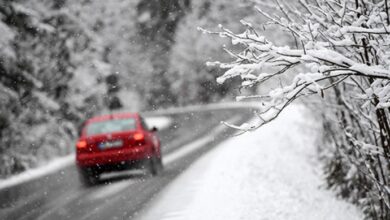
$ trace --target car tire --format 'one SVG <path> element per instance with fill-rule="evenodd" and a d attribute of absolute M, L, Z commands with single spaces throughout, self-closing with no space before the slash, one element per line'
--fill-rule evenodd
<path fill-rule="evenodd" d="M 149 172 L 152 176 L 156 176 L 161 173 L 163 169 L 163 165 L 162 162 L 161 157 L 153 156 L 147 160 L 147 168 Z"/>
<path fill-rule="evenodd" d="M 80 168 L 79 171 L 79 177 L 81 182 L 84 186 L 89 187 L 95 185 L 99 182 L 99 176 L 100 174 L 96 171 L 88 169 L 84 169 Z"/>
<path fill-rule="evenodd" d="M 157 157 L 157 164 L 159 172 L 160 173 L 163 171 L 164 167 L 162 162 L 162 158 L 161 157 Z"/>

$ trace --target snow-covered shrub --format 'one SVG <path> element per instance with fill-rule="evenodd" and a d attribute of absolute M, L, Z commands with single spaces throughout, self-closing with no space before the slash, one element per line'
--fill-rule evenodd
<path fill-rule="evenodd" d="M 261 85 L 269 80 L 278 80 L 279 76 L 291 75 L 289 83 L 280 83 L 279 87 L 262 94 L 240 97 L 240 99 L 258 99 L 260 110 L 257 114 L 262 122 L 241 129 L 245 131 L 253 130 L 273 120 L 288 105 L 300 97 L 309 96 L 310 103 L 317 108 L 315 112 L 322 116 L 324 123 L 324 138 L 323 157 L 326 162 L 325 169 L 329 186 L 337 190 L 340 195 L 362 206 L 368 217 L 375 219 L 390 219 L 390 213 L 390 162 L 390 122 L 389 118 L 390 96 L 390 52 L 390 20 L 387 0 L 372 1 L 364 0 L 310 0 L 288 1 L 275 0 L 275 1 L 258 1 L 257 11 L 269 21 L 264 27 L 275 25 L 282 29 L 296 42 L 292 45 L 281 45 L 278 41 L 278 35 L 271 38 L 263 35 L 261 29 L 246 20 L 240 20 L 247 29 L 242 33 L 237 34 L 222 26 L 220 31 L 214 32 L 201 29 L 207 33 L 212 33 L 229 38 L 234 46 L 225 50 L 235 59 L 231 62 L 214 62 L 208 63 L 226 70 L 217 80 L 220 84 L 231 78 L 239 77 L 242 82 L 241 86 L 247 88 Z"/>

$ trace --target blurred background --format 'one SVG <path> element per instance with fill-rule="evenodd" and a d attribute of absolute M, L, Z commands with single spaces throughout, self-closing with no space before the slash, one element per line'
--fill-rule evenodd
<path fill-rule="evenodd" d="M 92 115 L 109 110 L 122 109 L 133 111 L 151 110 L 173 106 L 214 102 L 233 99 L 239 92 L 239 79 L 219 86 L 214 79 L 223 73 L 216 68 L 206 66 L 207 61 L 224 61 L 229 59 L 229 55 L 223 51 L 223 45 L 231 43 L 216 36 L 202 34 L 197 27 L 216 31 L 220 23 L 235 32 L 245 30 L 238 20 L 245 19 L 258 23 L 262 22 L 261 18 L 251 19 L 256 14 L 253 1 L 205 0 L 115 0 L 111 1 L 73 0 L 0 0 L 0 165 L 0 179 L 43 163 L 51 158 L 68 154 L 73 150 L 73 142 L 77 135 L 78 128 L 83 121 Z"/>

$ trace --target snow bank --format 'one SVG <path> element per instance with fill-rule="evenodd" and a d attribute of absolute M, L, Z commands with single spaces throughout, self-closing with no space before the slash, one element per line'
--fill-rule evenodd
<path fill-rule="evenodd" d="M 67 166 L 71 165 L 75 160 L 75 156 L 76 155 L 72 154 L 67 156 L 54 159 L 41 167 L 36 168 L 28 170 L 19 174 L 13 176 L 7 179 L 1 180 L 0 181 L 0 189 L 1 189 L 16 185 L 42 177 L 50 173 L 53 173 L 58 171 L 62 169 Z"/>
<path fill-rule="evenodd" d="M 151 127 L 155 127 L 161 130 L 168 128 L 171 124 L 172 123 L 172 119 L 168 117 L 161 116 L 157 117 L 158 116 L 152 117 L 153 116 L 149 117 L 145 117 L 146 124 L 151 128 Z"/>
<path fill-rule="evenodd" d="M 260 106 L 259 102 L 254 102 L 245 101 L 241 102 L 227 102 L 215 103 L 204 105 L 205 104 L 195 105 L 191 105 L 178 108 L 176 107 L 169 108 L 156 110 L 157 111 L 143 112 L 146 114 L 176 114 L 192 112 L 212 111 L 213 110 L 233 109 L 250 108 L 259 108 Z"/>
<path fill-rule="evenodd" d="M 352 205 L 337 199 L 333 193 L 324 189 L 322 180 L 315 168 L 318 168 L 315 157 L 316 153 L 315 145 L 316 131 L 319 127 L 308 115 L 305 109 L 299 106 L 290 106 L 278 119 L 253 132 L 233 138 L 223 143 L 217 148 L 203 157 L 194 164 L 161 193 L 139 217 L 143 220 L 152 219 L 176 220 L 221 219 L 273 219 L 287 220 L 318 219 L 329 220 L 344 219 L 363 219 L 361 213 Z"/>
<path fill-rule="evenodd" d="M 211 144 L 218 135 L 219 135 L 227 129 L 227 126 L 220 124 L 206 135 L 192 142 L 180 147 L 180 148 L 167 155 L 162 156 L 164 166 L 166 166 L 180 158 L 184 157 L 206 146 L 207 148 L 207 144 Z M 231 123 L 238 123 L 238 122 L 241 118 L 240 116 L 236 116 L 231 118 L 228 122 Z"/>

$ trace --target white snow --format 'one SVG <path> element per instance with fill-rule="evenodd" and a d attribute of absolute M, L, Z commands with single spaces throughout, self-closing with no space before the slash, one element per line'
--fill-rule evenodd
<path fill-rule="evenodd" d="M 148 113 L 169 114 L 175 114 L 186 113 L 195 111 L 199 112 L 206 111 L 218 110 L 231 109 L 252 108 L 257 108 L 261 105 L 257 102 L 245 101 L 243 102 L 225 102 L 215 103 L 204 105 L 205 104 L 197 105 L 190 105 L 182 107 L 176 108 L 178 107 L 174 107 L 165 109 L 160 109 L 156 111 L 146 112 L 143 113 Z"/>
<path fill-rule="evenodd" d="M 228 128 L 224 125 L 222 124 L 218 125 L 215 129 L 211 131 L 206 135 L 188 144 L 183 146 L 175 151 L 163 157 L 163 162 L 164 166 L 166 166 L 175 161 L 194 152 L 195 151 L 206 146 L 213 141 L 215 137 L 219 135 Z M 237 116 L 230 119 L 228 123 L 236 123 L 240 120 L 240 116 Z"/>
<path fill-rule="evenodd" d="M 86 196 L 91 200 L 96 200 L 104 198 L 108 198 L 117 193 L 127 188 L 132 184 L 134 183 L 134 180 L 130 179 L 126 179 L 126 181 L 122 181 L 111 184 L 108 184 L 97 189 L 92 193 Z"/>
<path fill-rule="evenodd" d="M 363 219 L 362 214 L 356 207 L 344 201 L 337 199 L 333 192 L 325 190 L 324 181 L 316 170 L 319 168 L 316 157 L 316 132 L 320 129 L 304 108 L 300 106 L 290 106 L 276 120 L 253 132 L 232 138 L 201 158 L 169 185 L 152 203 L 144 212 L 139 215 L 139 219 L 189 220 L 194 219 L 243 219 L 247 220 L 256 219 L 282 220 L 297 219 L 336 220 Z"/>
<path fill-rule="evenodd" d="M 160 116 L 151 116 L 149 117 L 145 117 L 146 124 L 151 128 L 151 127 L 155 127 L 161 130 L 168 128 L 171 123 L 172 123 L 172 119 L 170 117 Z"/>
<path fill-rule="evenodd" d="M 40 167 L 28 170 L 19 174 L 13 176 L 7 179 L 1 180 L 0 178 L 0 189 L 1 189 L 16 185 L 42 177 L 50 173 L 52 173 L 56 172 L 73 163 L 74 163 L 75 159 L 75 156 L 76 155 L 72 154 L 67 156 L 54 159 L 48 163 Z"/>

